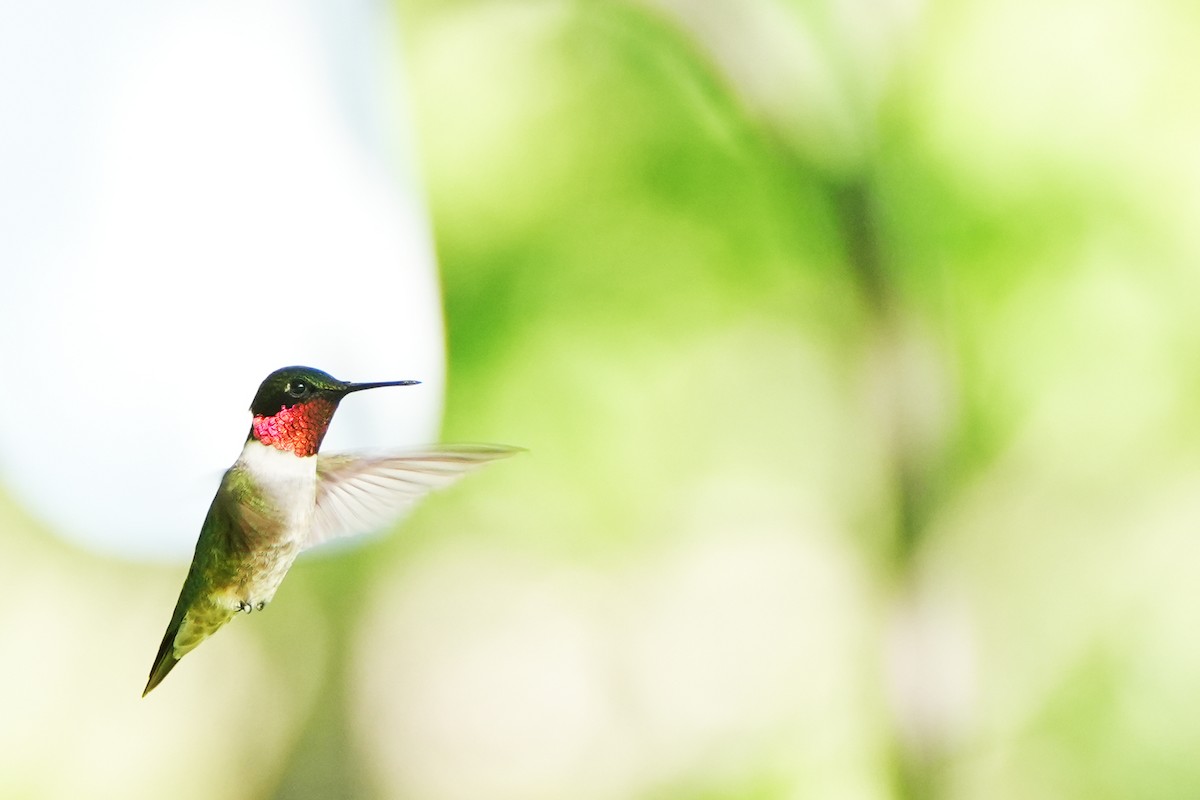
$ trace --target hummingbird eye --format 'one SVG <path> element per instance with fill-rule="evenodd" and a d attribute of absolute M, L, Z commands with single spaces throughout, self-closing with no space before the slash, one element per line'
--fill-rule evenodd
<path fill-rule="evenodd" d="M 294 398 L 300 398 L 304 396 L 308 393 L 309 389 L 308 385 L 303 381 L 292 381 L 285 385 L 285 392 L 290 396 Z"/>

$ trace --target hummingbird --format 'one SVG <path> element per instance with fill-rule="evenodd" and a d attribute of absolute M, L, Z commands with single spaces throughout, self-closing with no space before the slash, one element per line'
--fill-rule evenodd
<path fill-rule="evenodd" d="M 442 445 L 402 452 L 374 454 L 319 454 L 319 448 L 339 403 L 350 393 L 376 388 L 418 384 L 415 380 L 362 383 L 343 382 L 322 371 L 298 365 L 275 370 L 262 382 L 250 406 L 252 423 L 240 456 L 224 474 L 202 525 L 193 559 L 149 675 L 143 697 L 156 687 L 180 660 L 239 613 L 265 609 L 300 552 L 327 541 L 377 529 L 429 491 L 449 485 L 463 475 L 491 461 L 512 455 L 518 448 L 495 445 Z"/>

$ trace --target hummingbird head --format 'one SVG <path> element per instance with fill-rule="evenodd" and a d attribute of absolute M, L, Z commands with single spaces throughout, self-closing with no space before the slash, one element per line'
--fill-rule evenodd
<path fill-rule="evenodd" d="M 315 455 L 339 403 L 348 393 L 386 386 L 414 385 L 420 382 L 413 380 L 368 383 L 350 383 L 341 381 L 322 371 L 310 367 L 292 366 L 273 371 L 261 384 L 250 406 L 253 418 L 248 438 L 300 456 Z"/>

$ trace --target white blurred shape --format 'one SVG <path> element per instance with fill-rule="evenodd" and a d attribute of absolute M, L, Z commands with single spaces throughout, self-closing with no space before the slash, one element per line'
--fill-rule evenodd
<path fill-rule="evenodd" d="M 976 654 L 971 625 L 961 601 L 927 589 L 899 599 L 892 610 L 885 641 L 886 671 L 889 701 L 904 744 L 910 751 L 927 757 L 936 755 L 956 743 L 968 730 L 975 701 Z"/>
<path fill-rule="evenodd" d="M 857 758 L 864 736 L 852 713 L 861 690 L 854 671 L 844 668 L 858 638 L 854 571 L 841 553 L 782 530 L 769 531 L 746 524 L 735 532 L 683 537 L 660 553 L 636 556 L 633 563 L 608 575 L 505 554 L 483 547 L 447 546 L 405 566 L 403 580 L 381 580 L 358 641 L 355 722 L 375 778 L 388 794 L 432 800 L 574 798 L 595 800 L 653 795 L 656 789 L 696 779 L 729 787 L 728 796 L 773 764 L 776 751 L 814 788 L 845 781 L 834 766 Z M 871 796 L 815 791 L 812 796 Z"/>
<path fill-rule="evenodd" d="M 364 748 L 375 757 L 375 767 L 394 794 L 445 800 L 563 797 L 565 788 L 576 783 L 575 797 L 594 797 L 598 787 L 577 786 L 579 775 L 603 762 L 604 754 L 596 751 L 597 738 L 611 720 L 601 638 L 583 612 L 589 596 L 577 586 L 582 575 L 553 575 L 542 566 L 498 554 L 454 551 L 434 557 L 403 582 L 385 581 L 385 599 L 375 609 L 362 642 L 359 710 L 367 720 Z"/>
<path fill-rule="evenodd" d="M 21 145 L 7 160 L 35 153 L 43 162 L 75 164 L 75 169 L 51 179 L 60 195 L 6 235 L 0 314 L 0 366 L 10 381 L 0 422 L 0 469 L 4 484 L 54 529 L 89 547 L 129 556 L 185 558 L 190 552 L 221 470 L 235 459 L 250 423 L 247 408 L 259 381 L 274 368 L 295 363 L 318 367 L 346 380 L 419 379 L 421 387 L 372 391 L 346 400 L 325 443 L 328 449 L 409 444 L 432 439 L 439 415 L 443 369 L 439 290 L 427 227 L 410 175 L 385 148 L 408 141 L 395 86 L 380 78 L 395 69 L 394 24 L 377 3 L 212 2 L 150 11 L 130 3 L 110 21 L 96 20 L 95 41 L 79 36 L 79 53 L 61 48 L 23 72 L 46 92 L 72 81 L 56 73 L 63 70 L 87 84 L 90 92 L 50 114 L 34 114 L 6 138 Z M 40 176 L 0 157 L 3 173 L 17 179 L 3 190 L 5 207 L 45 193 Z M 31 103 L 41 95 L 11 76 L 0 88 Z M 60 160 L 35 145 L 40 126 L 48 128 L 45 147 L 62 151 Z M 37 24 L 60 26 L 50 15 Z"/>

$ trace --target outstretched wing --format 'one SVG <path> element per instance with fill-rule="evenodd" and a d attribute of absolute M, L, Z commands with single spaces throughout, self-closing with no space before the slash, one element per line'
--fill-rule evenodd
<path fill-rule="evenodd" d="M 490 462 L 513 455 L 519 448 L 496 445 L 465 444 L 461 445 L 440 445 L 401 453 L 320 455 L 317 462 L 318 481 L 314 519 L 306 547 L 312 547 L 333 539 L 377 530 L 390 522 L 417 500 L 429 492 L 449 485 L 468 473 Z"/>

